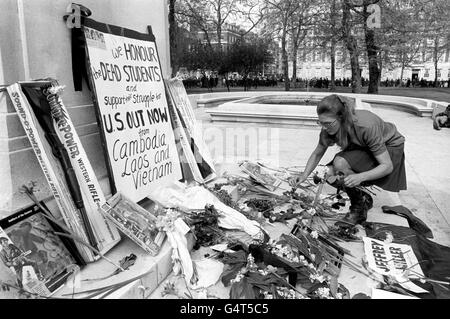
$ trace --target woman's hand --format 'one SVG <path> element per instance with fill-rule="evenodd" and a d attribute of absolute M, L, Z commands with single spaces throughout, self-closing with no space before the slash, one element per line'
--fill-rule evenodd
<path fill-rule="evenodd" d="M 307 176 L 305 176 L 302 174 L 299 176 L 294 176 L 289 178 L 288 181 L 290 186 L 295 188 L 302 183 L 307 179 Z"/>
<path fill-rule="evenodd" d="M 355 187 L 360 185 L 364 180 L 363 176 L 360 174 L 352 174 L 350 175 L 349 175 L 344 178 L 344 182 L 345 186 L 350 187 Z"/>

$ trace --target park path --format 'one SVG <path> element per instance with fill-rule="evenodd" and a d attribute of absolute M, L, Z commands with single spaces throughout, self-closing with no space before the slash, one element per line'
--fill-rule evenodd
<path fill-rule="evenodd" d="M 435 235 L 434 240 L 439 243 L 450 246 L 450 128 L 437 131 L 432 128 L 432 122 L 430 118 L 423 118 L 403 112 L 380 107 L 376 107 L 372 110 L 385 120 L 396 124 L 399 130 L 406 138 L 405 149 L 408 190 L 400 193 L 401 203 L 412 211 L 430 227 Z M 238 160 L 247 158 L 252 160 L 260 159 L 268 163 L 282 167 L 300 166 L 305 165 L 308 158 L 318 141 L 319 129 L 293 126 L 265 125 L 246 123 L 213 123 L 203 109 L 195 109 L 197 119 L 201 122 L 205 140 L 216 162 L 216 166 L 219 172 L 232 170 Z M 369 214 L 369 221 L 390 222 L 406 225 L 404 221 L 400 222 L 385 214 L 381 213 L 381 205 L 391 205 L 390 198 L 380 194 L 374 198 L 374 207 Z M 235 135 L 239 136 L 246 132 L 252 133 L 258 132 L 256 145 L 250 142 L 239 145 L 230 135 Z M 338 149 L 330 148 L 322 161 L 323 165 L 331 160 Z M 271 154 L 266 154 L 255 150 L 267 149 L 267 143 L 271 146 Z M 217 131 L 223 132 L 217 135 Z"/>

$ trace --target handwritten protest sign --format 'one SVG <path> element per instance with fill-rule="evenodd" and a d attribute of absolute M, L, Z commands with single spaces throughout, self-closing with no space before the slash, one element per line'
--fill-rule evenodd
<path fill-rule="evenodd" d="M 388 243 L 371 238 L 363 237 L 365 255 L 370 269 L 380 274 L 394 277 L 404 288 L 417 293 L 426 293 L 427 291 L 412 283 L 409 279 L 416 279 L 425 277 L 411 246 L 402 244 Z"/>
<path fill-rule="evenodd" d="M 162 72 L 154 36 L 115 26 L 103 24 L 90 19 L 85 19 L 83 30 L 86 41 L 88 68 L 96 97 L 97 117 L 101 127 L 113 192 L 118 191 L 135 202 L 147 197 L 155 189 L 182 178 L 180 164 L 175 144 L 170 115 L 168 109 Z"/>

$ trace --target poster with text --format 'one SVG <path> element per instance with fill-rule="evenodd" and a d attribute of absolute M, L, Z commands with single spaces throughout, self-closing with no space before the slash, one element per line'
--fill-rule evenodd
<path fill-rule="evenodd" d="M 416 285 L 410 280 L 424 278 L 423 272 L 411 246 L 403 244 L 388 243 L 367 237 L 363 237 L 365 255 L 369 268 L 379 274 L 387 276 L 391 276 L 397 280 L 401 286 L 415 293 L 427 293 L 427 291 Z"/>
<path fill-rule="evenodd" d="M 83 31 L 86 42 L 88 68 L 95 93 L 98 121 L 101 127 L 113 194 L 117 190 L 133 201 L 143 200 L 155 189 L 182 178 L 182 174 L 165 93 L 164 81 L 154 36 L 150 34 L 144 34 L 116 26 L 103 24 L 90 19 L 85 19 Z"/>

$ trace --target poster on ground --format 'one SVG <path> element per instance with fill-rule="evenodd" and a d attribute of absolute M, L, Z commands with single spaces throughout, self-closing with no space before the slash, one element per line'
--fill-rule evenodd
<path fill-rule="evenodd" d="M 102 139 L 113 193 L 119 191 L 133 201 L 139 201 L 145 198 L 155 189 L 181 179 L 182 174 L 165 93 L 164 81 L 154 35 L 141 33 L 120 27 L 97 22 L 90 19 L 84 19 L 83 32 L 85 38 L 88 64 L 87 66 L 95 96 L 94 101 L 98 122 L 101 128 Z"/>
<path fill-rule="evenodd" d="M 371 238 L 363 237 L 365 255 L 368 263 L 369 268 L 379 274 L 387 276 L 391 276 L 397 280 L 404 288 L 416 293 L 426 293 L 429 292 L 411 282 L 409 279 L 417 279 L 425 277 L 411 246 L 402 244 L 388 243 Z"/>

